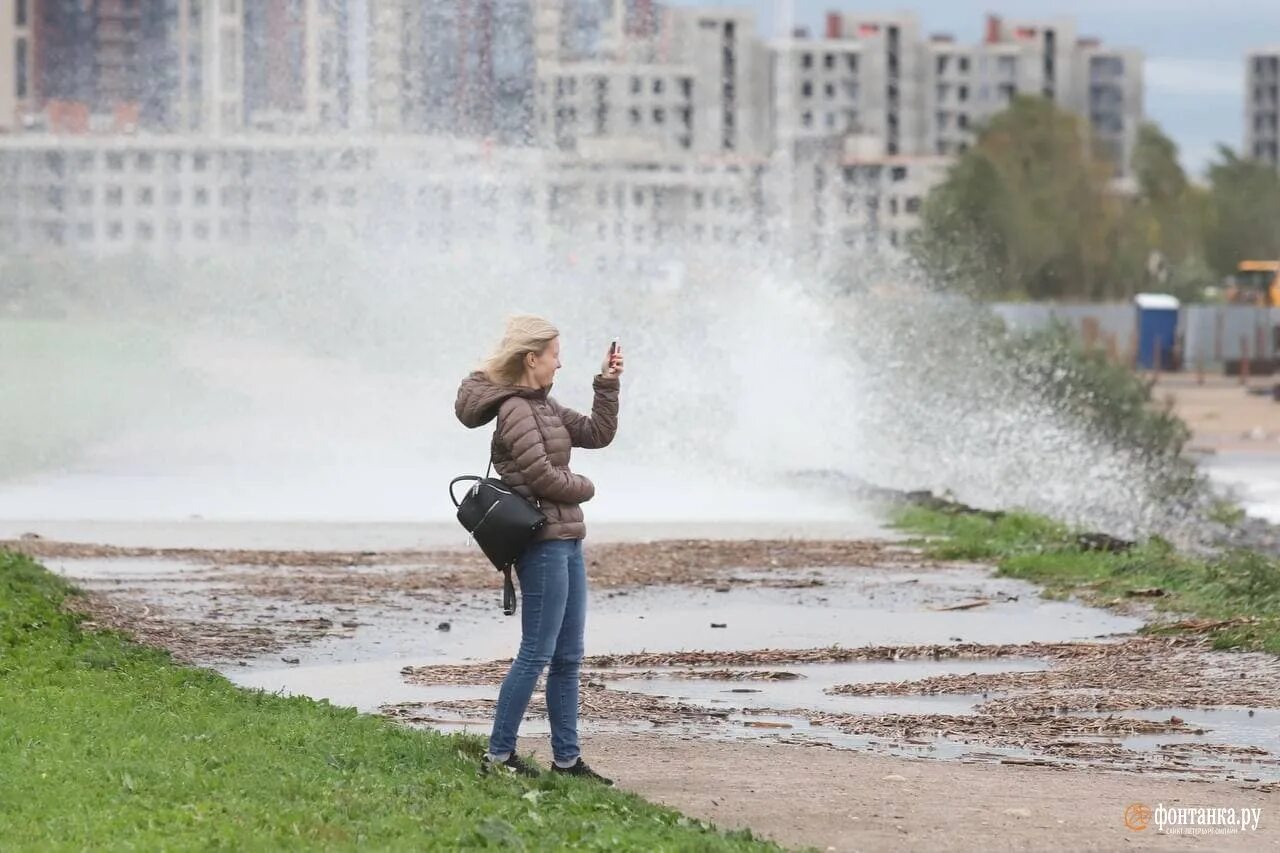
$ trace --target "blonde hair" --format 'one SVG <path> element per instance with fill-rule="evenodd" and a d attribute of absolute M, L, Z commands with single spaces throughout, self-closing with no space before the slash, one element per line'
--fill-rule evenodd
<path fill-rule="evenodd" d="M 494 351 L 485 359 L 480 368 L 490 380 L 498 384 L 514 385 L 524 376 L 523 358 L 530 353 L 541 355 L 553 339 L 559 336 L 559 330 L 547 320 L 539 316 L 523 314 L 508 317 L 503 337 Z"/>

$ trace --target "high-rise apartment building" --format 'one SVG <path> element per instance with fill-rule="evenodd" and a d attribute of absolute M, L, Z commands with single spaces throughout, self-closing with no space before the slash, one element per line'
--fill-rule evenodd
<path fill-rule="evenodd" d="M 1245 116 L 1244 155 L 1276 167 L 1280 167 L 1280 47 L 1251 51 L 1246 55 Z"/>

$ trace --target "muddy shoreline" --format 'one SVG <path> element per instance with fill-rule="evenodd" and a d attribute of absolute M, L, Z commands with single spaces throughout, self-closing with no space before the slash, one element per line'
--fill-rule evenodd
<path fill-rule="evenodd" d="M 588 546 L 593 621 L 608 650 L 584 660 L 582 703 L 583 732 L 640 731 L 659 737 L 762 738 L 781 744 L 867 749 L 917 757 L 1214 778 L 1271 791 L 1280 783 L 1280 744 L 1256 737 L 1248 710 L 1261 726 L 1280 722 L 1280 658 L 1213 651 L 1197 636 L 1151 637 L 1130 634 L 1150 612 L 1142 601 L 1127 602 L 1128 622 L 1075 603 L 1043 602 L 1028 583 L 991 578 L 989 567 L 928 561 L 911 547 L 876 541 L 770 540 L 677 540 Z M 497 576 L 478 553 L 449 550 L 307 551 L 115 547 L 27 539 L 0 544 L 33 555 L 74 581 L 83 592 L 68 602 L 91 626 L 118 629 L 181 659 L 287 686 L 327 660 L 354 666 L 367 659 L 413 699 L 361 703 L 405 724 L 474 730 L 484 724 L 510 659 L 492 652 L 513 647 L 519 623 L 496 615 Z M 873 642 L 880 633 L 919 623 L 929 642 Z M 1185 708 L 1213 709 L 1237 728 L 1225 733 Z M 762 648 L 757 638 L 780 618 L 783 644 Z M 536 696 L 528 719 L 545 725 L 545 712 Z M 641 644 L 667 636 L 672 648 L 643 650 Z M 1041 639 L 1017 641 L 994 639 L 1047 630 Z M 827 646 L 795 641 L 831 637 Z M 310 684 L 333 680 L 320 669 Z"/>

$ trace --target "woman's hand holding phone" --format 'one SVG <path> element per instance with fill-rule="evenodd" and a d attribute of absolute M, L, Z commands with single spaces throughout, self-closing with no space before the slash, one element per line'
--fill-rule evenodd
<path fill-rule="evenodd" d="M 619 376 L 623 371 L 623 367 L 624 361 L 622 351 L 616 340 L 611 345 L 608 354 L 605 359 L 602 366 L 601 375 L 608 378 L 614 378 Z"/>

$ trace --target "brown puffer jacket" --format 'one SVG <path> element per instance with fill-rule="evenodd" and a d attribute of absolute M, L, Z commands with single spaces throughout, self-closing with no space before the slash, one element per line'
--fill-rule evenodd
<path fill-rule="evenodd" d="M 550 387 L 541 390 L 493 383 L 481 370 L 469 374 L 460 385 L 455 404 L 456 417 L 468 428 L 482 427 L 497 416 L 499 425 L 490 444 L 494 466 L 501 479 L 523 497 L 536 503 L 549 521 L 534 540 L 585 538 L 586 529 L 581 504 L 595 495 L 592 481 L 569 470 L 571 447 L 603 448 L 613 440 L 617 427 L 620 379 L 598 375 L 593 379 L 594 399 L 590 417 L 563 406 L 549 396 Z"/>

